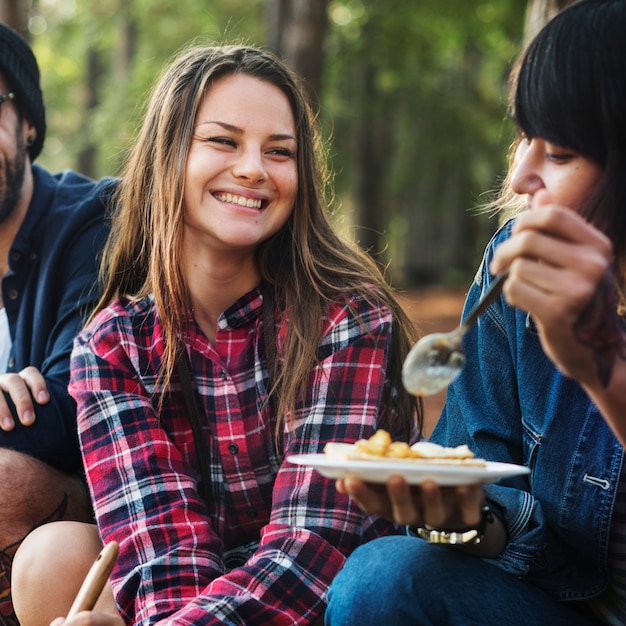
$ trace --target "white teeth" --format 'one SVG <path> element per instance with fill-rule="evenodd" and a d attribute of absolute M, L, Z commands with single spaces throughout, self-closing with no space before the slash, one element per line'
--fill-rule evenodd
<path fill-rule="evenodd" d="M 258 199 L 246 198 L 242 196 L 239 196 L 228 193 L 219 193 L 214 195 L 219 201 L 224 202 L 236 204 L 249 208 L 253 208 L 260 209 L 262 202 Z"/>

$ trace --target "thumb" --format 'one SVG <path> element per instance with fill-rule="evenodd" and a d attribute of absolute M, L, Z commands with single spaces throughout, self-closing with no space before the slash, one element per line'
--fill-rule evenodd
<path fill-rule="evenodd" d="M 548 205 L 553 203 L 552 197 L 550 193 L 544 189 L 540 189 L 533 197 L 531 203 L 531 209 L 537 209 Z"/>

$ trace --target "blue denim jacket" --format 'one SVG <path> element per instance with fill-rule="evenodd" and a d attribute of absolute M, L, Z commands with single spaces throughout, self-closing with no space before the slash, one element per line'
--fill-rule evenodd
<path fill-rule="evenodd" d="M 623 458 L 623 450 L 596 408 L 579 385 L 561 374 L 544 354 L 533 322 L 526 313 L 508 306 L 501 295 L 463 340 L 468 360 L 461 374 L 449 388 L 445 406 L 431 439 L 447 445 L 467 443 L 477 455 L 491 460 L 527 465 L 531 470 L 530 475 L 502 481 L 486 488 L 488 499 L 505 523 L 510 540 L 505 550 L 494 562 L 512 575 L 523 577 L 562 600 L 584 599 L 599 594 L 608 584 L 607 551 L 612 511 Z M 487 268 L 495 247 L 509 236 L 511 225 L 509 221 L 490 242 L 466 301 L 464 314 L 471 308 L 492 279 Z"/>
<path fill-rule="evenodd" d="M 16 421 L 16 428 L 10 432 L 0 431 L 0 447 L 8 447 L 29 453 L 63 470 L 76 471 L 82 468 L 77 436 L 75 403 L 68 393 L 70 355 L 73 343 L 98 295 L 97 288 L 98 258 L 109 230 L 106 218 L 106 206 L 114 184 L 113 178 L 97 182 L 71 171 L 53 175 L 37 165 L 33 165 L 34 191 L 27 213 L 9 252 L 9 270 L 2 279 L 2 295 L 8 318 L 12 342 L 7 371 L 19 371 L 28 366 L 36 366 L 45 377 L 51 399 L 46 405 L 35 404 L 35 424 L 25 428 L 18 422 L 14 407 L 9 397 L 5 395 Z"/>

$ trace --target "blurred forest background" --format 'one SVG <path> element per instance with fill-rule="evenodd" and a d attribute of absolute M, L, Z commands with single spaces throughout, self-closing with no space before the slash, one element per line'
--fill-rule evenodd
<path fill-rule="evenodd" d="M 150 85 L 173 54 L 190 42 L 249 43 L 274 49 L 304 78 L 319 115 L 334 172 L 335 216 L 342 228 L 387 267 L 392 284 L 403 289 L 432 285 L 465 286 L 470 282 L 485 245 L 497 226 L 497 219 L 476 210 L 490 198 L 505 172 L 508 149 L 515 134 L 507 112 L 507 75 L 524 42 L 547 18 L 572 0 L 237 0 L 0 0 L 0 18 L 30 38 L 42 71 L 42 84 L 47 105 L 48 133 L 40 162 L 53 171 L 70 167 L 95 177 L 118 173 L 127 146 L 138 127 Z"/>

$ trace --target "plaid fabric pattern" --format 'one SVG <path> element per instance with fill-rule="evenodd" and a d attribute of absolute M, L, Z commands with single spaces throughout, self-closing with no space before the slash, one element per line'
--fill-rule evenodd
<path fill-rule="evenodd" d="M 329 305 L 324 321 L 324 334 L 318 350 L 319 364 L 310 372 L 306 395 L 286 422 L 278 451 L 275 442 L 275 417 L 267 400 L 268 376 L 262 332 L 262 294 L 255 289 L 222 313 L 213 347 L 192 320 L 185 341 L 195 381 L 206 442 L 210 455 L 213 499 L 208 510 L 198 490 L 199 473 L 194 442 L 179 381 L 174 378 L 158 415 L 158 377 L 163 350 L 161 326 L 151 297 L 135 303 L 119 301 L 100 314 L 75 342 L 70 390 L 78 405 L 78 425 L 86 471 L 103 540 L 117 540 L 121 551 L 112 580 L 117 602 L 128 624 L 307 624 L 323 613 L 327 589 L 346 558 L 358 545 L 383 534 L 404 532 L 382 520 L 365 515 L 316 471 L 285 462 L 288 454 L 321 452 L 328 441 L 354 441 L 389 426 L 388 385 L 385 373 L 391 338 L 391 314 L 385 307 L 372 307 L 357 297 Z M 257 540 L 260 546 L 243 566 L 225 572 L 223 551 Z M 286 331 L 285 325 L 277 330 L 278 354 Z"/>

